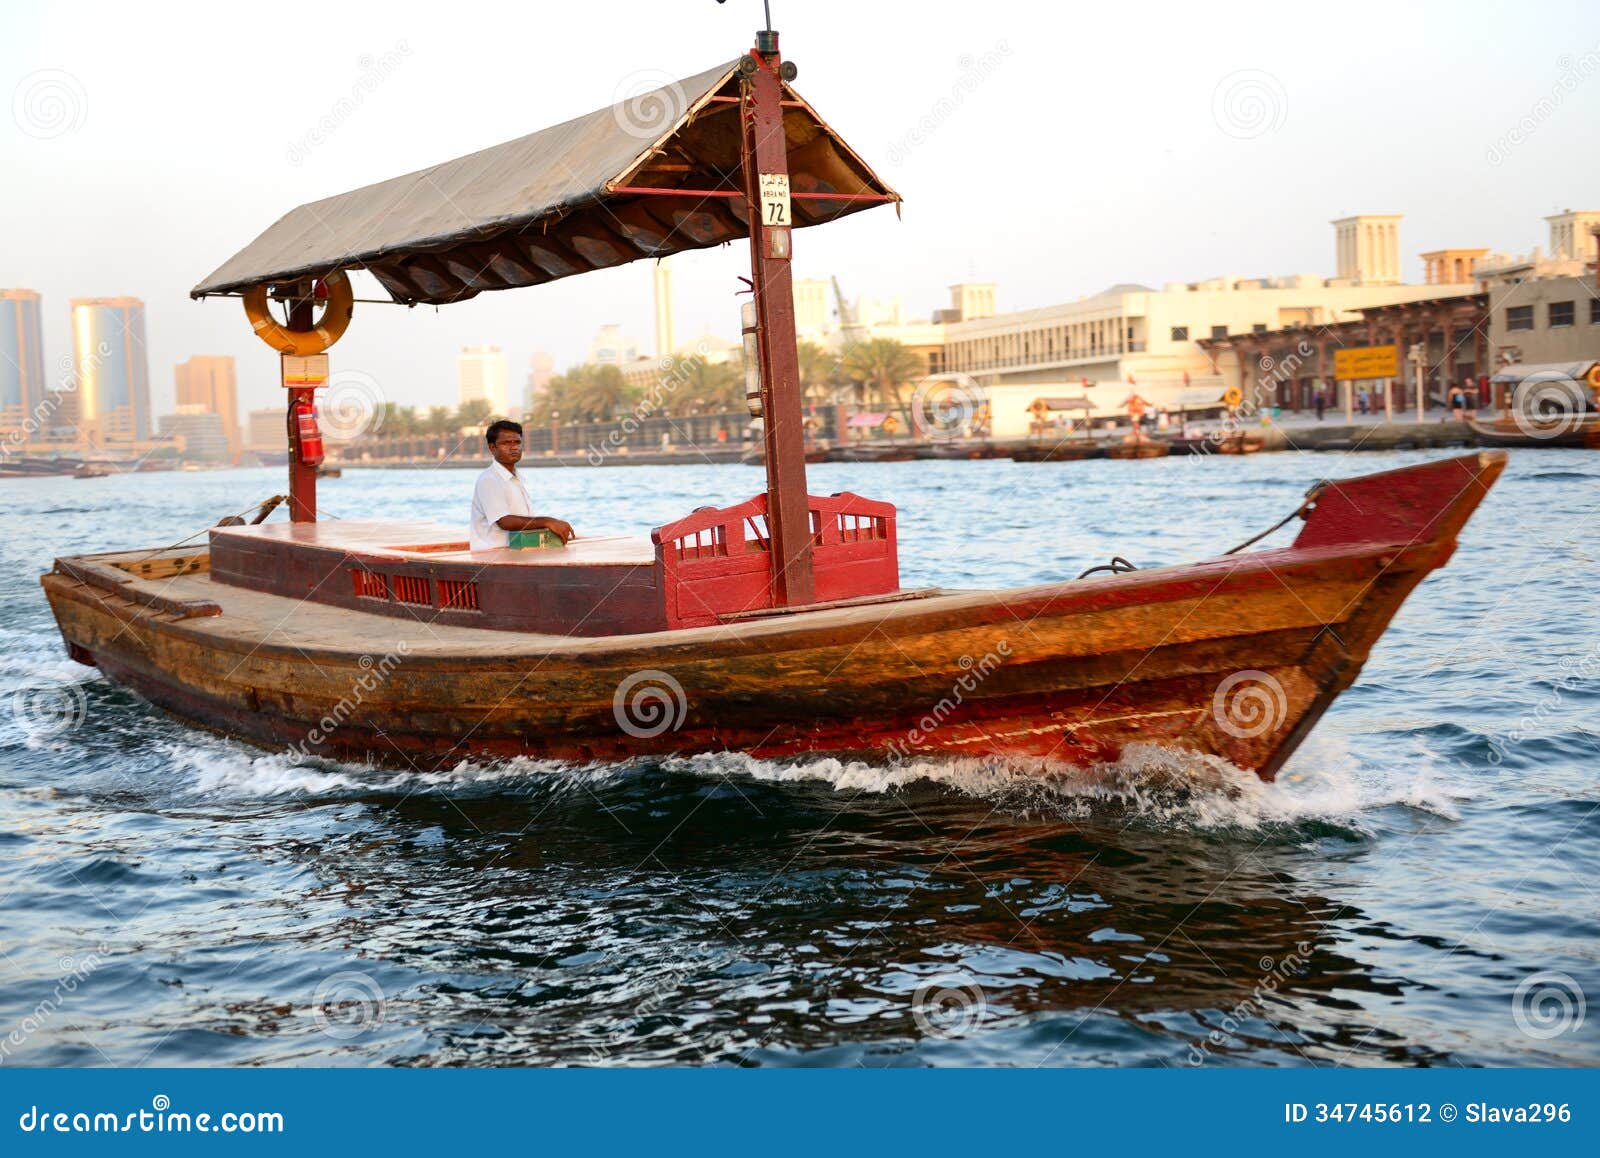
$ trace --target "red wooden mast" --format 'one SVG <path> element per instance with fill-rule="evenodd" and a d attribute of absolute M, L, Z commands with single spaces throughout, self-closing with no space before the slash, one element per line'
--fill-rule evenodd
<path fill-rule="evenodd" d="M 804 456 L 803 421 L 791 273 L 791 223 L 787 145 L 783 122 L 781 62 L 776 31 L 758 31 L 755 48 L 741 62 L 742 85 L 743 157 L 760 370 L 774 605 L 803 605 L 816 601 Z"/>

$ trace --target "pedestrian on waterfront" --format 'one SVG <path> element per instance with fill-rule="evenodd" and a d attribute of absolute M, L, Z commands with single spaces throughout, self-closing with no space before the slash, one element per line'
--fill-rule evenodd
<path fill-rule="evenodd" d="M 1452 418 L 1457 421 L 1463 421 L 1465 417 L 1466 399 L 1465 391 L 1458 386 L 1452 389 L 1450 399 Z"/>
<path fill-rule="evenodd" d="M 1319 422 L 1323 420 L 1327 402 L 1326 395 L 1320 384 L 1314 391 L 1314 403 L 1317 419 Z"/>
<path fill-rule="evenodd" d="M 1369 412 L 1370 402 L 1370 398 L 1367 387 L 1361 386 L 1357 393 L 1357 404 L 1359 412 L 1362 416 L 1366 416 Z"/>

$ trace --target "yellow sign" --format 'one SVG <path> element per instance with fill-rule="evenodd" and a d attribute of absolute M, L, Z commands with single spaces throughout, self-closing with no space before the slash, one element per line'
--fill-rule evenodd
<path fill-rule="evenodd" d="M 1366 380 L 1399 377 L 1398 349 L 1395 345 L 1338 349 L 1334 355 L 1334 377 L 1338 380 Z"/>
<path fill-rule="evenodd" d="M 329 372 L 329 360 L 326 354 L 303 356 L 281 355 L 282 383 L 285 388 L 319 388 L 325 386 Z"/>
<path fill-rule="evenodd" d="M 886 433 L 893 434 L 899 429 L 900 423 L 896 416 L 890 414 L 882 422 L 881 427 Z"/>

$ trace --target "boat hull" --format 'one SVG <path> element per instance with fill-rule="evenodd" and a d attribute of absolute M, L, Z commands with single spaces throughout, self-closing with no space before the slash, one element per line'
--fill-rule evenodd
<path fill-rule="evenodd" d="M 1479 446 L 1498 448 L 1571 448 L 1600 449 L 1600 415 L 1581 418 L 1571 418 L 1541 427 L 1528 419 L 1525 425 L 1509 419 L 1497 419 L 1486 422 L 1469 418 L 1468 424 Z"/>
<path fill-rule="evenodd" d="M 1132 744 L 1148 744 L 1215 755 L 1270 780 L 1339 692 L 1351 683 L 1405 596 L 1452 551 L 1456 532 L 1502 468 L 1504 456 L 1478 455 L 1357 480 L 1319 501 L 1294 546 L 1197 564 L 1002 592 L 948 593 L 730 622 L 719 626 L 601 638 L 535 636 L 403 621 L 224 585 L 209 578 L 199 561 L 166 578 L 104 583 L 84 560 L 63 560 L 42 581 L 70 654 L 196 725 L 270 747 L 437 770 L 467 760 L 521 755 L 581 761 L 725 750 L 775 757 L 805 754 L 1024 756 L 1083 765 L 1115 760 Z"/>

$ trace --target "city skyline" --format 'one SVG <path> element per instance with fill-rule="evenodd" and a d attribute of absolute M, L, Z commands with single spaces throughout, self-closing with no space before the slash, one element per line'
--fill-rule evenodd
<path fill-rule="evenodd" d="M 1367 15 L 1331 25 L 1312 16 L 1279 17 L 1272 28 L 1243 18 L 1219 25 L 1181 7 L 1161 8 L 1162 37 L 1150 37 L 1145 19 L 1099 11 L 1073 14 L 1007 8 L 954 12 L 946 22 L 899 22 L 892 13 L 822 3 L 779 15 L 798 85 L 906 198 L 904 221 L 880 211 L 796 235 L 797 275 L 837 276 L 850 296 L 904 294 L 909 314 L 927 315 L 954 281 L 998 282 L 1011 310 L 1069 302 L 1119 283 L 1333 270 L 1322 223 L 1359 212 L 1404 212 L 1411 236 L 1400 253 L 1400 278 L 1421 282 L 1421 253 L 1460 245 L 1525 250 L 1543 241 L 1528 228 L 1600 184 L 1585 128 L 1600 114 L 1600 35 L 1588 37 L 1577 5 L 1547 5 L 1545 21 L 1505 21 L 1495 8 L 1453 4 L 1393 12 L 1356 6 Z M 234 356 L 242 407 L 261 407 L 277 400 L 272 355 L 242 327 L 234 302 L 190 303 L 186 290 L 282 207 L 516 136 L 536 126 L 703 68 L 707 62 L 739 50 L 750 15 L 707 4 L 670 15 L 646 5 L 623 6 L 633 33 L 624 39 L 560 13 L 554 30 L 571 47 L 531 75 L 478 60 L 486 46 L 420 7 L 329 14 L 306 74 L 326 78 L 277 102 L 267 125 L 241 130 L 231 110 L 195 107 L 193 84 L 266 82 L 280 65 L 284 33 L 254 33 L 228 62 L 197 62 L 204 75 L 170 79 L 134 69 L 110 49 L 77 36 L 77 22 L 51 13 L 23 13 L 0 62 L 21 81 L 56 85 L 65 106 L 51 118 L 21 102 L 8 146 L 25 177 L 11 192 L 14 213 L 38 223 L 14 242 L 0 280 L 44 295 L 46 367 L 68 352 L 48 303 L 118 286 L 146 301 L 152 344 L 149 356 L 170 366 L 199 350 Z M 334 355 L 337 363 L 369 375 L 401 404 L 450 401 L 454 354 L 462 345 L 499 344 L 518 366 L 547 349 L 559 368 L 582 361 L 590 336 L 606 321 L 647 337 L 654 331 L 651 273 L 646 267 L 600 272 L 580 284 L 487 296 L 440 313 L 358 306 L 360 318 Z M 685 254 L 674 262 L 675 331 L 737 334 L 737 279 L 745 255 L 732 249 Z M 1433 129 L 1426 153 L 1391 128 L 1409 105 L 1448 94 L 1459 113 Z M 144 246 L 115 244 L 112 224 L 92 207 L 112 189 L 142 213 Z M 1046 45 L 1125 44 L 1141 53 L 1135 82 L 1115 54 L 1078 51 L 1057 83 Z M 431 80 L 471 61 L 485 81 L 472 98 L 441 101 Z M 864 81 L 882 68 L 877 46 L 892 43 L 917 65 L 892 85 Z M 95 157 L 118 155 L 120 163 L 90 192 L 74 175 Z M 1325 80 L 1351 58 L 1362 59 L 1371 84 L 1343 89 Z M 152 114 L 135 127 L 114 95 L 137 86 Z M 111 6 L 91 7 L 112 34 L 134 15 Z M 1555 190 L 1521 178 L 1531 168 L 1564 174 Z M 1475 78 L 1516 60 L 1517 75 L 1492 85 Z M 181 191 L 184 181 L 226 194 L 197 202 Z M 182 108 L 182 135 L 150 127 Z M 165 413 L 175 403 L 159 380 L 153 409 Z M 189 156 L 193 139 L 207 141 L 205 169 Z M 1373 13 L 1382 12 L 1387 36 L 1365 34 Z"/>

